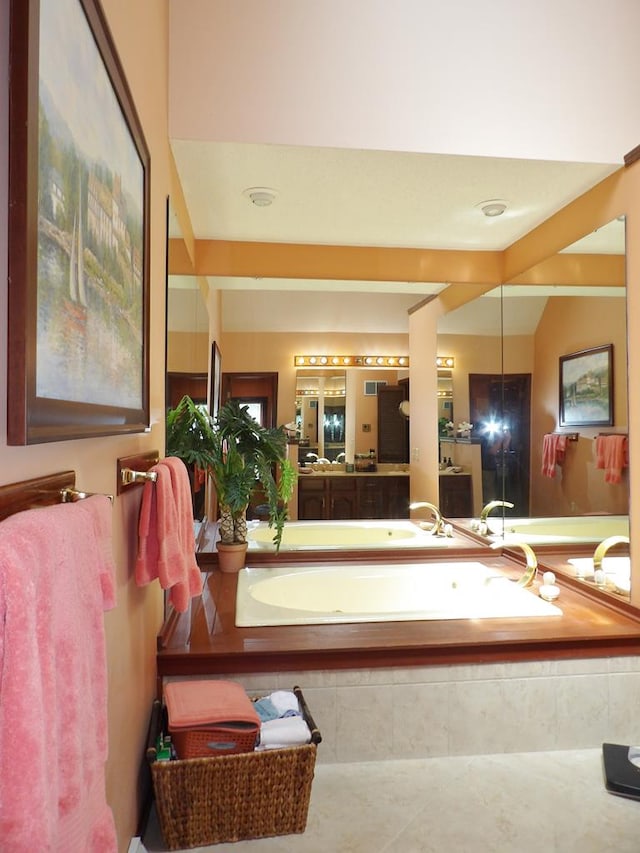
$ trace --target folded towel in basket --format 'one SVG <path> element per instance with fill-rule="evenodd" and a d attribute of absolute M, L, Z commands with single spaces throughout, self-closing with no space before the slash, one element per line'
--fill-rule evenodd
<path fill-rule="evenodd" d="M 169 681 L 164 690 L 170 729 L 188 728 L 218 723 L 245 723 L 254 725 L 257 731 L 260 720 L 252 702 L 241 685 L 235 682 L 223 680 Z"/>
<path fill-rule="evenodd" d="M 260 730 L 260 739 L 255 751 L 298 746 L 311 742 L 311 732 L 305 720 L 300 716 L 288 716 L 286 717 L 267 721 L 262 724 Z"/>
<path fill-rule="evenodd" d="M 260 718 L 263 722 L 273 719 L 294 715 L 301 715 L 298 699 L 293 691 L 276 691 L 268 695 L 255 701 L 255 708 Z"/>

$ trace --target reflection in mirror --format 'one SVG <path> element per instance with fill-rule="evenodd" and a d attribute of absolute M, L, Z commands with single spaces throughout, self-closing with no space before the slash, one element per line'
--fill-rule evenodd
<path fill-rule="evenodd" d="M 564 250 L 558 260 L 572 271 L 562 279 L 562 266 L 550 286 L 509 285 L 503 288 L 503 337 L 505 374 L 510 375 L 525 369 L 532 377 L 530 405 L 530 515 L 538 517 L 601 515 L 628 515 L 629 492 L 626 474 L 614 487 L 606 478 L 606 471 L 598 467 L 595 449 L 596 438 L 603 433 L 628 433 L 626 291 L 624 277 L 624 221 L 616 220 Z M 588 415 L 579 423 L 562 423 L 560 417 L 560 359 L 568 355 L 608 344 L 613 346 L 612 386 L 605 391 L 614 396 L 613 423 L 609 425 L 590 425 Z M 545 445 L 556 453 L 551 465 L 545 463 Z M 518 359 L 517 353 L 528 352 L 529 367 Z M 505 483 L 506 493 L 517 483 Z M 511 410 L 504 413 L 507 418 L 513 417 Z"/>
<path fill-rule="evenodd" d="M 437 375 L 438 418 L 439 430 L 439 435 L 445 436 L 454 429 L 447 424 L 454 424 L 453 396 L 453 386 L 452 373 L 451 369 L 438 368 Z"/>
<path fill-rule="evenodd" d="M 627 434 L 627 337 L 624 262 L 625 245 L 624 220 L 619 219 L 597 230 L 508 286 L 501 287 L 443 317 L 438 325 L 438 349 L 456 356 L 456 367 L 453 373 L 453 403 L 457 421 L 467 417 L 474 425 L 470 442 L 481 446 L 479 462 L 455 441 L 452 450 L 454 462 L 460 456 L 480 466 L 483 487 L 480 501 L 474 499 L 475 515 L 488 498 L 496 497 L 516 504 L 503 514 L 517 517 L 558 518 L 599 515 L 622 520 L 628 530 L 628 481 L 624 469 L 619 484 L 606 481 L 606 471 L 598 467 L 595 451 L 596 440 L 601 433 Z M 609 343 L 613 344 L 614 417 L 612 426 L 561 425 L 559 418 L 559 357 Z M 578 439 L 567 443 L 551 477 L 542 473 L 544 435 L 577 431 Z M 494 465 L 489 464 L 490 448 L 499 443 Z M 599 541 L 600 531 L 592 530 L 591 540 Z"/>
<path fill-rule="evenodd" d="M 209 384 L 208 374 L 209 366 L 209 336 L 207 307 L 199 287 L 197 277 L 168 275 L 166 298 L 166 351 L 165 408 L 175 407 L 185 394 L 206 408 Z M 194 517 L 201 520 L 204 516 L 206 504 L 206 485 L 190 471 L 193 491 Z M 178 239 L 182 236 L 178 220 L 169 200 L 168 211 L 168 234 L 170 239 Z"/>
<path fill-rule="evenodd" d="M 346 432 L 346 378 L 344 372 L 333 372 L 328 370 L 309 374 L 304 371 L 298 371 L 296 379 L 296 426 L 300 430 L 299 463 L 303 464 L 325 459 L 329 462 L 344 461 Z"/>

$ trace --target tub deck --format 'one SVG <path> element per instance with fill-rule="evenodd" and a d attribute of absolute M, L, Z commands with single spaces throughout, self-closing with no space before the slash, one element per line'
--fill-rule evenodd
<path fill-rule="evenodd" d="M 184 614 L 170 613 L 158 638 L 157 662 L 158 676 L 272 672 L 277 671 L 367 668 L 585 657 L 603 657 L 640 653 L 640 614 L 625 602 L 589 589 L 568 577 L 559 578 L 561 596 L 557 603 L 563 611 L 563 617 L 511 618 L 428 622 L 376 623 L 249 628 L 236 628 L 235 623 L 235 604 L 237 576 L 204 566 L 205 582 L 202 596 L 193 600 L 190 610 Z M 482 562 L 516 577 L 524 570 L 520 562 L 504 556 L 489 557 L 485 549 Z"/>

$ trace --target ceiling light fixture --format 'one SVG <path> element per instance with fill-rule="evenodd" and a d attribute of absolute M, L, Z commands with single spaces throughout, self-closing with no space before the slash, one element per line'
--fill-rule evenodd
<path fill-rule="evenodd" d="M 507 209 L 507 204 L 504 200 L 498 199 L 490 199 L 479 203 L 476 207 L 480 209 L 484 216 L 491 218 L 501 216 Z"/>
<path fill-rule="evenodd" d="M 263 187 L 252 187 L 244 190 L 243 195 L 249 199 L 255 206 L 262 207 L 270 206 L 275 200 L 277 194 L 275 190 Z"/>

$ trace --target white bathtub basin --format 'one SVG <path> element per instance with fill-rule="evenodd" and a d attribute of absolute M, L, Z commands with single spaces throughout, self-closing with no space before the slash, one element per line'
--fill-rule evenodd
<path fill-rule="evenodd" d="M 596 544 L 611 535 L 620 535 L 629 536 L 629 516 L 604 516 L 539 517 L 533 518 L 505 518 L 488 516 L 487 525 L 490 533 L 496 536 L 503 537 L 505 542 L 535 544 L 592 543 Z"/>
<path fill-rule="evenodd" d="M 533 617 L 561 615 L 561 610 L 502 576 L 493 569 L 473 561 L 385 565 L 377 564 L 330 566 L 303 565 L 272 568 L 243 568 L 239 574 L 236 607 L 236 626 L 243 627 L 335 623 Z"/>
<path fill-rule="evenodd" d="M 455 540 L 451 538 L 433 535 L 407 520 L 361 521 L 309 521 L 287 522 L 284 527 L 280 551 L 334 550 L 396 548 L 448 548 Z M 249 550 L 274 550 L 273 539 L 274 532 L 265 521 L 250 528 L 248 532 Z"/>

